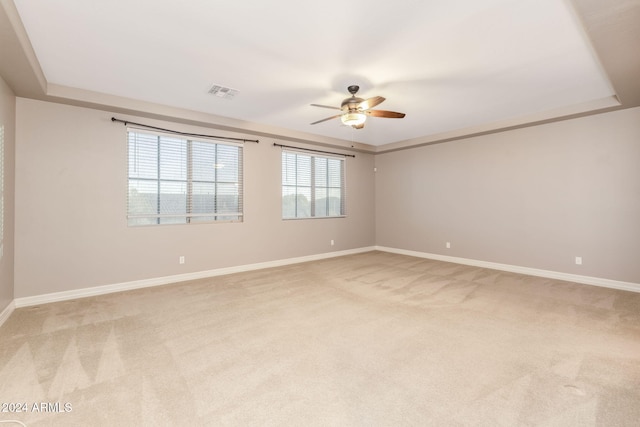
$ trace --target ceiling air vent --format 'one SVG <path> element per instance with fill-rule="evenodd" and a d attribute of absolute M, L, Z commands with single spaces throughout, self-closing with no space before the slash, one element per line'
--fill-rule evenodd
<path fill-rule="evenodd" d="M 213 85 L 208 92 L 218 97 L 226 99 L 232 99 L 237 95 L 239 91 L 238 90 L 225 87 L 218 85 Z"/>

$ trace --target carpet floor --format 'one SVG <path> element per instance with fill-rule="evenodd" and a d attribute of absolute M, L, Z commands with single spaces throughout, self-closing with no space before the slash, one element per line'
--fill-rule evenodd
<path fill-rule="evenodd" d="M 640 294 L 380 252 L 354 255 L 150 288 L 16 309 L 0 330 L 0 420 L 18 420 L 29 426 L 578 426 L 638 426 L 640 422 Z"/>

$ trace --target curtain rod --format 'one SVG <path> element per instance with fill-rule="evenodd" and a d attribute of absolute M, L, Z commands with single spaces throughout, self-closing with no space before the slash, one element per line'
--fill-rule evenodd
<path fill-rule="evenodd" d="M 122 122 L 125 126 L 129 124 L 140 126 L 151 129 L 158 130 L 181 135 L 187 136 L 202 137 L 235 141 L 248 142 L 252 142 L 259 143 L 259 140 L 253 140 L 249 139 L 228 137 L 200 134 L 190 133 L 177 131 L 143 124 L 127 121 L 111 117 L 112 122 Z"/>
<path fill-rule="evenodd" d="M 355 158 L 356 156 L 351 154 L 347 154 L 332 152 L 319 150 L 303 148 L 275 143 L 272 145 L 286 148 L 290 148 L 298 150 L 314 152 L 328 154 L 336 155 Z"/>

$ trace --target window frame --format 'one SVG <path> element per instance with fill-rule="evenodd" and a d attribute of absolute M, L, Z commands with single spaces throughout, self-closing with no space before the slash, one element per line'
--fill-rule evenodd
<path fill-rule="evenodd" d="M 281 155 L 281 220 L 326 219 L 347 217 L 346 196 L 346 157 L 338 154 L 323 153 L 319 154 L 313 151 L 307 151 L 303 149 L 283 148 Z M 298 166 L 299 157 L 309 158 L 309 176 L 303 178 L 308 178 L 309 185 L 298 184 L 300 170 Z M 309 199 L 309 215 L 300 215 L 298 210 L 299 196 L 303 193 L 297 190 L 301 188 L 308 189 Z M 329 161 L 339 161 L 339 185 L 330 185 Z M 330 190 L 339 190 L 339 214 L 331 214 L 330 203 L 331 203 Z M 286 158 L 288 156 L 295 156 L 296 162 L 295 168 L 296 172 L 295 184 L 291 184 L 289 179 L 285 176 L 291 165 Z M 326 171 L 324 175 L 326 186 L 318 185 L 317 166 L 317 160 L 326 161 Z M 318 189 L 323 189 L 327 192 L 324 198 L 327 204 L 325 208 L 326 215 L 318 215 Z M 286 216 L 285 196 L 294 196 L 295 216 Z M 294 189 L 293 193 L 285 189 Z"/>
<path fill-rule="evenodd" d="M 180 225 L 243 222 L 244 218 L 243 208 L 244 204 L 244 179 L 243 175 L 244 147 L 242 143 L 234 143 L 211 138 L 202 137 L 194 138 L 149 130 L 129 127 L 127 131 L 127 222 L 129 227 L 142 227 L 164 225 Z M 132 143 L 131 134 L 137 134 L 147 137 L 155 138 L 156 159 L 155 164 L 155 177 L 132 176 L 131 168 L 132 164 Z M 139 183 L 147 182 L 156 185 L 156 191 L 148 194 L 155 194 L 155 213 L 132 213 L 132 181 Z M 162 175 L 162 149 L 167 150 L 172 143 L 180 146 L 180 150 L 184 149 L 185 155 L 179 164 L 184 170 L 184 178 L 170 178 Z M 215 162 L 213 169 L 214 180 L 194 178 L 194 170 L 198 168 L 195 161 L 203 161 L 204 157 L 194 157 L 194 152 L 199 153 L 203 149 L 193 148 L 198 144 L 213 147 Z M 237 149 L 237 155 L 230 157 L 235 168 L 230 174 L 236 177 L 235 181 L 225 181 L 219 178 L 218 165 L 220 147 L 233 147 Z M 214 189 L 213 196 L 213 210 L 209 212 L 197 212 L 198 208 L 194 203 L 194 196 L 198 196 L 194 191 L 194 184 L 212 184 Z M 184 213 L 162 213 L 162 194 L 184 194 Z M 220 191 L 220 187 L 228 184 L 237 185 L 237 191 L 231 195 L 236 198 L 237 212 L 220 212 L 221 199 L 225 192 Z M 163 184 L 184 184 L 184 192 L 163 193 L 161 189 Z M 208 220 L 201 220 L 197 218 L 212 218 Z M 145 219 L 152 221 L 144 223 Z"/>

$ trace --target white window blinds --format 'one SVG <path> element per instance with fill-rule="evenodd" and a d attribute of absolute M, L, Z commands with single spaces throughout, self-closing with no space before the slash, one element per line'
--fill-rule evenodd
<path fill-rule="evenodd" d="M 328 217 L 339 217 L 345 215 L 345 163 L 344 158 L 286 150 L 282 150 L 282 211 L 283 219 Z"/>
<path fill-rule="evenodd" d="M 4 225 L 5 221 L 4 210 L 4 177 L 5 173 L 4 156 L 4 125 L 0 125 L 0 258 L 4 257 L 3 256 L 4 246 Z"/>
<path fill-rule="evenodd" d="M 243 149 L 241 145 L 212 141 L 187 139 L 175 136 L 129 129 L 128 134 L 128 184 L 128 215 L 129 225 L 141 225 L 185 223 L 219 221 L 241 221 L 243 216 L 242 183 L 242 159 Z"/>

